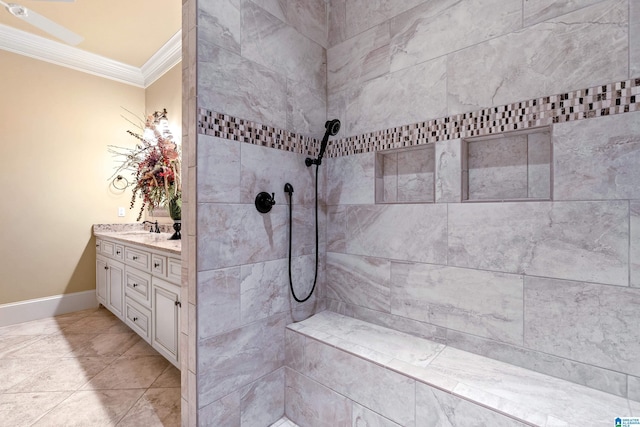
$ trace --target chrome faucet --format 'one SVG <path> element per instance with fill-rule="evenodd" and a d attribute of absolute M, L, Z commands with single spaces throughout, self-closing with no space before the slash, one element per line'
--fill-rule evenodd
<path fill-rule="evenodd" d="M 147 221 L 146 220 L 142 222 L 143 226 L 145 224 L 150 224 L 151 226 L 149 231 L 151 232 L 160 233 L 159 225 L 157 219 L 155 222 Z"/>

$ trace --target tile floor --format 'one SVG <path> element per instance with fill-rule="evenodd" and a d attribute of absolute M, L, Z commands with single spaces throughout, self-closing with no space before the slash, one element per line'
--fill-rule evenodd
<path fill-rule="evenodd" d="M 0 328 L 0 426 L 62 426 L 67 427 L 116 426 L 147 427 L 180 425 L 180 372 L 116 317 L 106 309 L 98 308 Z"/>

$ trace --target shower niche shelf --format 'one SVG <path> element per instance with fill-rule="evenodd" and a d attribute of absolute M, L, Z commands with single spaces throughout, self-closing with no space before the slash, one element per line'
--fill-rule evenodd
<path fill-rule="evenodd" d="M 435 144 L 427 144 L 423 146 L 376 153 L 375 176 L 376 181 L 375 190 L 375 200 L 377 204 L 394 203 L 434 203 L 435 193 Z"/>
<path fill-rule="evenodd" d="M 539 201 L 552 200 L 551 168 L 552 162 L 551 132 L 549 127 L 510 132 L 484 137 L 462 139 L 462 202 Z"/>

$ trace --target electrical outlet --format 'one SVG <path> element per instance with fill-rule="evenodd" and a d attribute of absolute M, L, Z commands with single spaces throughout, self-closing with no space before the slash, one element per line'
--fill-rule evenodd
<path fill-rule="evenodd" d="M 123 207 L 118 207 L 118 217 L 125 217 L 125 208 Z"/>

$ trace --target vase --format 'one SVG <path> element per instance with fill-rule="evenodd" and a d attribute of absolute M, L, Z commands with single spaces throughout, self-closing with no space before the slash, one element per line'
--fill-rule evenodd
<path fill-rule="evenodd" d="M 179 219 L 174 221 L 173 225 L 174 233 L 169 239 L 170 240 L 181 240 L 181 220 Z"/>
<path fill-rule="evenodd" d="M 170 217 L 174 220 L 173 228 L 175 232 L 168 240 L 181 240 L 181 197 L 174 197 L 169 201 L 167 206 Z"/>

